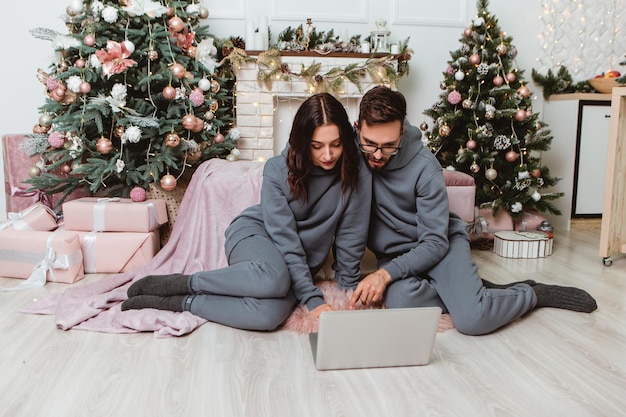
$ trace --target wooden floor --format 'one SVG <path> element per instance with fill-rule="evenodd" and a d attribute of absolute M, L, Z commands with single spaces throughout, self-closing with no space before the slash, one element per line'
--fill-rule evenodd
<path fill-rule="evenodd" d="M 307 336 L 287 331 L 264 333 L 242 331 L 208 323 L 183 338 L 157 339 L 151 334 L 112 335 L 91 332 L 56 330 L 52 316 L 25 315 L 15 312 L 33 299 L 66 288 L 61 283 L 18 293 L 0 293 L 0 416 L 18 417 L 123 416 L 221 416 L 316 417 L 347 416 L 446 416 L 565 416 L 569 417 L 622 416 L 626 414 L 626 257 L 616 257 L 612 266 L 606 268 L 598 254 L 599 231 L 595 228 L 556 234 L 553 255 L 545 259 L 517 260 L 501 258 L 489 251 L 473 251 L 484 277 L 499 282 L 532 278 L 539 281 L 583 287 L 596 297 L 600 308 L 591 315 L 552 309 L 539 309 L 494 334 L 478 337 L 463 336 L 453 329 L 438 334 L 431 364 L 418 367 L 318 372 L 314 368 Z M 0 286 L 12 285 L 14 280 L 0 278 Z M 104 277 L 90 275 L 82 284 Z"/>

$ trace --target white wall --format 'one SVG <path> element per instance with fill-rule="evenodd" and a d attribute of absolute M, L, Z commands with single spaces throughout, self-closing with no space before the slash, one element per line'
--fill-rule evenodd
<path fill-rule="evenodd" d="M 338 3 L 332 0 L 320 0 L 310 3 L 295 2 L 288 0 L 233 0 L 226 2 L 203 1 L 211 16 L 206 21 L 212 33 L 222 39 L 234 34 L 245 37 L 245 21 L 261 15 L 269 15 L 271 31 L 275 36 L 288 26 L 295 27 L 310 17 L 319 31 L 347 29 L 349 34 L 361 34 L 364 38 L 375 26 L 374 22 L 380 18 L 387 19 L 393 42 L 411 36 L 410 45 L 415 52 L 410 63 L 410 76 L 400 81 L 400 90 L 406 95 L 409 106 L 409 116 L 415 125 L 427 120 L 421 113 L 436 101 L 440 92 L 439 85 L 450 51 L 458 48 L 463 29 L 476 14 L 475 3 L 470 0 L 397 0 L 389 2 L 370 0 L 352 0 Z M 37 109 L 44 103 L 43 87 L 36 78 L 37 68 L 47 69 L 53 61 L 51 42 L 34 38 L 29 31 L 34 28 L 45 27 L 67 33 L 62 18 L 70 0 L 22 0 L 6 2 L 4 6 L 2 33 L 4 44 L 0 78 L 2 82 L 2 108 L 0 123 L 0 134 L 31 132 L 39 117 Z M 539 16 L 541 12 L 541 0 L 514 2 L 507 0 L 492 0 L 489 9 L 496 16 L 502 29 L 512 36 L 519 53 L 517 58 L 519 67 L 526 70 L 525 78 L 530 81 L 530 73 L 542 52 L 538 39 L 542 26 Z M 0 192 L 0 219 L 5 218 L 5 194 Z M 536 90 L 537 100 L 534 111 L 542 112 L 541 90 Z M 437 25 L 443 20 L 456 21 L 456 26 Z M 0 169 L 0 184 L 4 183 L 3 171 Z M 333 17 L 323 11 L 333 9 Z"/>

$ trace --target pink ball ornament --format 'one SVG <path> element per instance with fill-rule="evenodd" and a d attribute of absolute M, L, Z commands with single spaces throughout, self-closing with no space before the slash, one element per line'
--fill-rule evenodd
<path fill-rule="evenodd" d="M 514 117 L 516 121 L 521 122 L 525 121 L 527 116 L 526 111 L 520 109 L 515 112 Z"/>
<path fill-rule="evenodd" d="M 56 149 L 64 147 L 65 139 L 64 135 L 59 132 L 56 131 L 49 134 L 48 138 L 48 142 L 51 147 Z"/>
<path fill-rule="evenodd" d="M 468 27 L 469 28 L 465 28 L 463 33 L 465 37 L 471 37 L 472 35 L 472 29 Z"/>
<path fill-rule="evenodd" d="M 494 85 L 495 86 L 499 87 L 500 86 L 504 83 L 504 79 L 500 75 L 496 75 L 498 76 L 494 77 L 492 81 Z"/>
<path fill-rule="evenodd" d="M 518 157 L 518 154 L 514 151 L 511 150 L 505 154 L 505 160 L 508 162 L 512 163 L 516 161 Z"/>
<path fill-rule="evenodd" d="M 173 100 L 176 96 L 176 90 L 174 87 L 170 86 L 166 86 L 163 90 L 162 93 L 164 98 L 168 100 Z"/>
<path fill-rule="evenodd" d="M 92 47 L 96 44 L 96 40 L 95 36 L 91 35 L 86 35 L 83 39 L 83 43 L 87 46 Z"/>
<path fill-rule="evenodd" d="M 182 19 L 177 16 L 175 16 L 170 19 L 169 18 L 168 25 L 169 29 L 175 32 L 180 32 L 182 31 L 184 27 L 184 23 Z"/>
<path fill-rule="evenodd" d="M 515 74 L 513 73 L 507 73 L 506 76 L 507 81 L 510 82 L 514 82 L 516 78 Z"/>
<path fill-rule="evenodd" d="M 462 98 L 461 94 L 457 91 L 456 90 L 452 91 L 448 94 L 447 99 L 450 104 L 455 105 L 461 102 Z"/>
<path fill-rule="evenodd" d="M 481 61 L 481 59 L 479 55 L 477 54 L 472 54 L 469 58 L 469 62 L 473 65 L 478 65 Z"/>
<path fill-rule="evenodd" d="M 91 84 L 88 82 L 81 82 L 81 84 L 79 86 L 79 91 L 84 94 L 88 94 L 91 90 Z"/>
<path fill-rule="evenodd" d="M 529 88 L 525 86 L 518 87 L 517 94 L 525 98 L 528 98 L 530 95 L 530 90 Z"/>
<path fill-rule="evenodd" d="M 466 143 L 466 145 L 467 149 L 472 150 L 476 149 L 477 145 L 477 142 L 474 140 L 468 140 Z"/>
<path fill-rule="evenodd" d="M 185 76 L 186 71 L 183 65 L 176 63 L 171 66 L 170 69 L 173 74 L 176 78 L 181 79 Z"/>
<path fill-rule="evenodd" d="M 173 175 L 167 174 L 162 177 L 160 181 L 160 184 L 163 190 L 170 191 L 175 189 L 177 185 L 177 179 Z"/>
<path fill-rule="evenodd" d="M 86 64 L 84 59 L 80 58 L 76 60 L 74 64 L 77 68 L 84 68 Z"/>
<path fill-rule="evenodd" d="M 130 192 L 130 197 L 133 202 L 142 202 L 146 200 L 146 190 L 142 188 L 137 186 L 137 187 L 132 188 Z"/>
<path fill-rule="evenodd" d="M 224 142 L 225 138 L 223 134 L 219 133 L 215 135 L 214 140 L 215 143 L 220 143 Z"/>

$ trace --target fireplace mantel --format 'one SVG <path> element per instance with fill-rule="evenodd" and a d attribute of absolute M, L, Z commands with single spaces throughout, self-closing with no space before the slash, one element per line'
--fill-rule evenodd
<path fill-rule="evenodd" d="M 277 141 L 275 115 L 282 102 L 289 100 L 305 99 L 315 92 L 305 79 L 291 75 L 289 80 L 273 80 L 269 90 L 267 84 L 258 82 L 259 66 L 256 60 L 247 62 L 237 70 L 235 94 L 236 102 L 236 122 L 240 135 L 237 146 L 240 152 L 239 159 L 246 160 L 262 160 L 273 156 L 280 152 L 286 140 L 285 135 L 281 135 L 282 142 Z M 322 55 L 315 53 L 302 54 L 298 53 L 286 53 L 281 55 L 281 63 L 289 66 L 293 72 L 298 72 L 300 68 L 310 66 L 315 63 L 320 65 L 319 74 L 323 75 L 332 69 L 344 68 L 351 64 L 361 64 L 373 56 L 362 54 L 338 54 Z M 372 79 L 370 75 L 366 73 L 359 81 L 358 86 L 346 79 L 343 82 L 342 90 L 338 97 L 340 99 L 352 99 L 347 102 L 342 100 L 345 106 L 358 106 L 358 101 L 364 92 L 381 83 Z M 347 108 L 349 115 L 351 110 Z M 250 56 L 255 53 L 249 52 Z"/>

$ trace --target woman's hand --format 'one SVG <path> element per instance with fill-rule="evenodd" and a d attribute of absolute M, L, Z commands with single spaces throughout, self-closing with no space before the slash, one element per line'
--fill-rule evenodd
<path fill-rule="evenodd" d="M 333 311 L 332 307 L 330 305 L 326 304 L 322 304 L 311 311 L 310 313 L 318 320 L 321 313 L 327 311 Z"/>
<path fill-rule="evenodd" d="M 355 290 L 349 303 L 349 308 L 353 309 L 357 302 L 360 301 L 362 305 L 366 305 L 368 303 L 377 302 L 381 300 L 388 284 L 391 282 L 391 277 L 387 271 L 381 268 L 373 273 L 368 275 L 362 280 L 360 281 Z"/>

